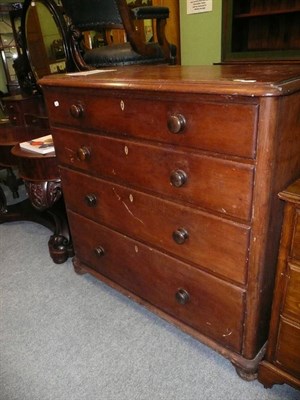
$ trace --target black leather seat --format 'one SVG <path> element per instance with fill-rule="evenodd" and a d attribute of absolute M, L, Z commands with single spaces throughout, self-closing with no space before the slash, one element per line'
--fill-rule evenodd
<path fill-rule="evenodd" d="M 165 7 L 144 6 L 140 7 L 130 8 L 127 4 L 126 0 L 62 0 L 64 11 L 71 21 L 69 28 L 69 43 L 74 62 L 77 68 L 81 70 L 111 66 L 122 65 L 143 64 L 176 63 L 176 46 L 169 43 L 165 36 L 165 27 L 169 14 L 169 9 Z M 83 32 L 88 31 L 104 32 L 115 29 L 124 29 L 127 40 L 125 43 L 109 44 L 91 49 L 87 49 L 82 46 Z M 137 29 L 136 21 L 143 21 L 150 20 L 154 22 L 154 30 L 156 39 L 146 42 L 142 29 Z"/>

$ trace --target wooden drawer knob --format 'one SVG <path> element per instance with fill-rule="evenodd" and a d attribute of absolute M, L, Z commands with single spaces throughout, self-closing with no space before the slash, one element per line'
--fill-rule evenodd
<path fill-rule="evenodd" d="M 85 146 L 81 146 L 77 151 L 77 158 L 81 161 L 86 161 L 90 158 L 91 152 L 89 148 Z"/>
<path fill-rule="evenodd" d="M 84 109 L 82 105 L 80 104 L 72 104 L 70 108 L 70 113 L 74 118 L 78 119 L 82 117 L 84 112 Z"/>
<path fill-rule="evenodd" d="M 180 114 L 173 114 L 175 115 L 171 115 L 168 117 L 167 124 L 168 128 L 171 133 L 178 134 L 183 132 L 186 125 L 186 120 L 184 116 Z"/>
<path fill-rule="evenodd" d="M 170 178 L 171 184 L 176 187 L 180 187 L 184 185 L 186 183 L 187 179 L 187 174 L 182 170 L 175 170 L 171 172 Z"/>
<path fill-rule="evenodd" d="M 94 250 L 95 254 L 99 257 L 100 257 L 104 256 L 105 252 L 104 248 L 101 246 L 97 246 Z"/>
<path fill-rule="evenodd" d="M 177 244 L 181 244 L 185 243 L 189 236 L 188 231 L 184 228 L 180 228 L 174 231 L 172 236 L 174 240 Z"/>
<path fill-rule="evenodd" d="M 190 296 L 188 292 L 185 289 L 181 288 L 179 288 L 175 295 L 176 301 L 180 304 L 184 305 L 189 302 L 190 298 Z"/>
<path fill-rule="evenodd" d="M 85 201 L 88 206 L 91 207 L 95 207 L 97 203 L 97 199 L 96 195 L 92 194 L 87 194 L 85 197 Z"/>

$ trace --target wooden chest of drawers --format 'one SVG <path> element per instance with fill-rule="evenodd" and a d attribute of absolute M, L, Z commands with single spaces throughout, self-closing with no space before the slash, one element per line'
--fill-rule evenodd
<path fill-rule="evenodd" d="M 267 388 L 276 383 L 288 383 L 296 388 L 300 389 L 300 279 L 300 179 L 279 194 L 280 198 L 286 201 L 285 209 L 285 213 L 282 230 L 282 235 L 278 263 L 270 329 L 267 351 L 265 360 L 260 364 L 259 371 L 259 379 Z"/>
<path fill-rule="evenodd" d="M 230 359 L 241 375 L 250 379 L 255 376 L 258 363 L 263 355 L 267 336 L 278 246 L 282 217 L 282 205 L 276 194 L 300 174 L 300 68 L 295 66 L 281 66 L 277 68 L 253 67 L 216 66 L 206 67 L 155 66 L 122 68 L 88 75 L 61 75 L 43 78 L 40 82 L 44 92 L 54 139 L 75 250 L 74 267 L 79 272 L 88 272 L 133 298 Z"/>

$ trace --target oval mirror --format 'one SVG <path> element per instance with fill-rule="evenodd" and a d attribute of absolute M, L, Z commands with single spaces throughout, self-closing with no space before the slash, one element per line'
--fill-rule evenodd
<path fill-rule="evenodd" d="M 60 7 L 52 0 L 25 0 L 23 8 L 22 19 L 22 38 L 24 51 L 28 59 L 32 74 L 32 79 L 35 89 L 39 89 L 37 82 L 39 79 L 46 75 L 65 72 L 70 69 L 70 65 L 71 60 L 69 50 L 67 46 L 67 26 Z"/>

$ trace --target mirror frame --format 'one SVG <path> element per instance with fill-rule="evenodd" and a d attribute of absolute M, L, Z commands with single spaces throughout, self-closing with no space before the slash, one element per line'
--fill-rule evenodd
<path fill-rule="evenodd" d="M 47 8 L 51 14 L 61 34 L 66 60 L 66 71 L 69 72 L 74 70 L 70 49 L 68 45 L 68 30 L 66 21 L 59 6 L 55 2 L 54 0 L 34 0 L 35 3 L 39 2 L 43 4 Z M 27 14 L 28 10 L 31 6 L 32 0 L 25 0 L 23 5 L 23 9 L 21 21 L 21 33 L 22 37 L 23 53 L 26 58 L 28 63 L 30 78 L 32 85 L 33 92 L 36 91 L 41 92 L 41 88 L 37 81 L 43 77 L 38 77 L 33 68 L 31 61 L 29 47 L 27 42 L 26 25 Z"/>

